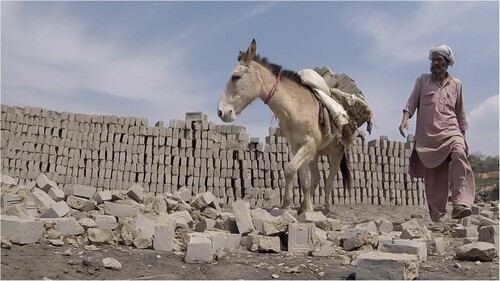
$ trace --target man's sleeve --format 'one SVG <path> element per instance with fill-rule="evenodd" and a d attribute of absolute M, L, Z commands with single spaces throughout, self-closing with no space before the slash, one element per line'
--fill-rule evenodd
<path fill-rule="evenodd" d="M 466 131 L 468 128 L 468 124 L 466 118 L 465 106 L 464 105 L 462 89 L 462 83 L 458 82 L 456 87 L 457 91 L 457 101 L 455 109 L 459 126 L 460 131 Z"/>
<path fill-rule="evenodd" d="M 410 115 L 410 117 L 412 117 L 419 106 L 421 90 L 421 85 L 420 81 L 421 76 L 417 76 L 414 87 L 412 92 L 403 111 L 407 111 Z"/>

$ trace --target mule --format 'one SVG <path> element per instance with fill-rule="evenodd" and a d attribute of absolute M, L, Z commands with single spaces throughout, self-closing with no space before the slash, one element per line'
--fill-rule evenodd
<path fill-rule="evenodd" d="M 267 104 L 279 121 L 280 134 L 288 141 L 293 157 L 284 168 L 285 182 L 285 192 L 282 205 L 282 209 L 290 209 L 293 197 L 292 193 L 294 176 L 298 174 L 299 185 L 303 194 L 303 198 L 299 212 L 314 211 L 312 197 L 319 182 L 320 178 L 318 166 L 318 159 L 320 155 L 327 155 L 329 160 L 329 173 L 325 187 L 325 212 L 330 212 L 331 192 L 335 176 L 341 170 L 344 187 L 349 187 L 351 179 L 347 156 L 347 147 L 338 136 L 342 133 L 336 132 L 329 114 L 327 110 L 319 111 L 321 104 L 312 93 L 311 87 L 303 84 L 301 79 L 297 72 L 284 69 L 279 65 L 272 63 L 256 54 L 256 43 L 253 39 L 246 52 L 240 52 L 238 56 L 238 63 L 232 71 L 218 105 L 217 113 L 220 119 L 225 122 L 233 122 L 237 116 L 253 101 L 260 98 Z M 319 120 L 320 111 L 324 113 L 323 126 Z"/>

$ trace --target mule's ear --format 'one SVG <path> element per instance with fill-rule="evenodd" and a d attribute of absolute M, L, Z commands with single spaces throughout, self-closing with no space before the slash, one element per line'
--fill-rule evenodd
<path fill-rule="evenodd" d="M 256 55 L 256 48 L 257 48 L 255 39 L 253 39 L 249 46 L 247 50 L 247 56 L 248 56 L 250 60 L 254 59 Z"/>
<path fill-rule="evenodd" d="M 241 51 L 239 51 L 239 56 L 238 54 L 237 60 L 240 61 L 244 56 L 246 54 Z"/>
<path fill-rule="evenodd" d="M 246 52 L 246 53 L 240 54 L 243 61 L 244 62 L 248 63 L 255 58 L 256 50 L 256 43 L 255 39 L 253 39 L 248 48 Z"/>

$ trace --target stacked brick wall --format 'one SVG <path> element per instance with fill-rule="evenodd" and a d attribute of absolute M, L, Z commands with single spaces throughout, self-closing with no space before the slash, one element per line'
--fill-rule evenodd
<path fill-rule="evenodd" d="M 269 128 L 269 134 L 261 143 L 258 138 L 249 137 L 244 127 L 233 125 L 220 125 L 208 120 L 204 113 L 187 113 L 185 120 L 170 120 L 167 128 L 162 122 L 157 122 L 154 127 L 149 127 L 147 119 L 143 118 L 77 114 L 32 107 L 16 107 L 1 105 L 1 173 L 18 178 L 21 184 L 34 180 L 41 172 L 60 185 L 77 184 L 94 186 L 101 190 L 116 189 L 126 190 L 136 183 L 141 184 L 147 192 L 155 193 L 174 192 L 183 187 L 191 189 L 193 194 L 208 191 L 229 203 L 242 198 L 248 200 L 252 206 L 268 208 L 279 204 L 284 191 L 284 167 L 292 157 L 286 140 L 276 134 L 275 128 Z M 350 150 L 349 159 L 353 181 L 350 189 L 342 187 L 340 171 L 334 183 L 332 198 L 333 204 L 419 205 L 426 204 L 422 180 L 408 177 L 407 172 L 412 143 L 411 139 L 406 142 L 391 141 L 384 137 L 366 142 L 363 133 L 356 139 Z M 314 204 L 318 206 L 324 202 L 323 188 L 329 172 L 327 157 L 323 155 L 318 162 L 321 180 L 314 197 Z M 297 178 L 294 182 L 294 203 L 298 204 L 301 199 Z"/>

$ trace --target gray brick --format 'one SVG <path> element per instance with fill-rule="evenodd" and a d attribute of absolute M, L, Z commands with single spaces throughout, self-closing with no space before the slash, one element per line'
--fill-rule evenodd
<path fill-rule="evenodd" d="M 42 190 L 35 187 L 32 193 L 32 197 L 39 211 L 43 213 L 56 204 L 56 201 L 55 201 L 46 193 Z"/>
<path fill-rule="evenodd" d="M 211 240 L 209 238 L 200 236 L 191 236 L 187 246 L 186 252 L 183 260 L 187 263 L 201 263 L 212 262 L 214 257 L 213 249 Z"/>
<path fill-rule="evenodd" d="M 242 200 L 238 200 L 232 203 L 232 205 L 233 211 L 238 229 L 240 234 L 245 234 L 251 232 L 255 230 L 255 228 L 253 224 L 251 215 L 250 210 L 250 204 L 247 202 Z"/>
<path fill-rule="evenodd" d="M 153 241 L 153 249 L 163 251 L 172 251 L 175 244 L 174 240 L 175 238 L 175 233 L 176 223 L 172 220 L 163 220 L 155 225 L 155 231 Z"/>
<path fill-rule="evenodd" d="M 116 229 L 117 225 L 117 220 L 115 216 L 109 215 L 104 215 L 92 214 L 91 217 L 95 222 L 96 223 L 96 227 L 103 229 L 112 229 L 110 230 Z"/>
<path fill-rule="evenodd" d="M 288 252 L 309 252 L 313 248 L 314 244 L 314 237 L 315 223 L 290 223 L 288 231 Z"/>
<path fill-rule="evenodd" d="M 168 216 L 172 219 L 178 224 L 183 225 L 192 226 L 193 222 L 193 218 L 191 216 L 188 211 L 176 211 L 178 212 L 170 213 Z"/>
<path fill-rule="evenodd" d="M 45 174 L 41 173 L 36 179 L 37 186 L 42 190 L 46 192 L 52 187 L 58 188 L 57 187 L 57 183 L 49 179 Z"/>
<path fill-rule="evenodd" d="M 36 243 L 42 238 L 44 230 L 43 224 L 41 222 L 30 219 L 23 219 L 18 217 L 10 216 L 3 216 L 2 214 L 1 220 L 2 236 L 4 237 L 13 243 L 18 244 L 23 244 Z"/>
<path fill-rule="evenodd" d="M 392 244 L 389 249 L 389 252 L 395 253 L 399 253 L 412 254 L 416 255 L 419 257 L 420 261 L 426 261 L 427 259 L 427 246 L 426 242 L 420 241 L 401 239 L 394 239 Z"/>
<path fill-rule="evenodd" d="M 107 190 L 103 191 L 97 191 L 94 195 L 93 199 L 99 204 L 101 204 L 105 202 L 106 201 L 111 201 L 112 199 L 112 193 L 110 190 Z"/>
<path fill-rule="evenodd" d="M 44 218 L 60 218 L 65 216 L 70 210 L 70 209 L 67 204 L 63 201 L 59 201 L 50 208 L 39 217 Z"/>
<path fill-rule="evenodd" d="M 139 212 L 139 210 L 138 206 L 134 206 L 130 205 L 116 203 L 110 202 L 104 202 L 104 213 L 108 215 L 111 215 L 117 217 L 132 217 L 136 216 Z"/>
<path fill-rule="evenodd" d="M 419 261 L 417 255 L 388 253 L 376 251 L 361 253 L 357 258 L 357 262 L 355 274 L 355 280 L 413 280 L 418 278 L 420 261 Z"/>
<path fill-rule="evenodd" d="M 486 242 L 475 242 L 477 243 L 472 243 L 460 246 L 456 251 L 456 258 L 460 260 L 483 261 L 491 261 L 497 256 L 497 252 L 494 244 Z"/>
<path fill-rule="evenodd" d="M 127 195 L 134 200 L 140 203 L 142 203 L 144 199 L 144 189 L 141 185 L 137 184 L 133 184 L 127 192 Z"/>
<path fill-rule="evenodd" d="M 256 252 L 268 252 L 277 253 L 281 252 L 280 240 L 279 237 L 275 236 L 266 236 L 255 234 L 249 234 L 247 240 L 246 244 L 249 251 Z"/>
<path fill-rule="evenodd" d="M 64 200 L 65 196 L 65 193 L 61 189 L 53 187 L 52 187 L 48 190 L 47 194 L 55 201 L 59 201 Z"/>
<path fill-rule="evenodd" d="M 479 229 L 478 240 L 480 242 L 486 242 L 494 244 L 497 251 L 498 253 L 499 245 L 499 227 L 500 226 L 497 225 L 493 226 L 484 226 Z"/>
<path fill-rule="evenodd" d="M 60 235 L 67 236 L 74 236 L 83 234 L 85 231 L 84 229 L 75 218 L 71 217 L 68 217 L 64 218 L 41 218 L 40 220 L 43 222 L 51 222 L 54 224 L 54 228 L 62 234 Z"/>

